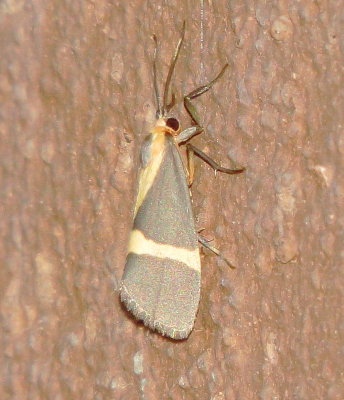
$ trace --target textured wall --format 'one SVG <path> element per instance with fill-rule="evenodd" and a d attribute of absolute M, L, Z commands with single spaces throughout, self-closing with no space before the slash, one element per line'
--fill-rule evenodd
<path fill-rule="evenodd" d="M 267 399 L 343 399 L 343 208 L 344 204 L 343 75 L 343 15 L 337 1 L 176 1 L 115 1 L 5 0 L 0 3 L 0 180 L 1 184 L 0 355 L 0 399 Z M 153 44 L 151 33 L 157 33 L 161 47 L 160 81 L 164 75 L 184 18 L 187 24 L 186 39 L 173 83 L 179 96 L 209 79 L 228 61 L 232 68 L 211 92 L 197 100 L 207 133 L 194 142 L 225 165 L 229 165 L 228 155 L 248 170 L 235 177 L 214 174 L 208 166 L 198 161 L 193 194 L 197 223 L 237 267 L 234 272 L 212 255 L 202 253 L 202 299 L 194 330 L 187 341 L 176 343 L 163 338 L 134 322 L 121 306 L 116 292 L 123 268 L 135 188 L 139 145 L 155 114 L 151 67 Z M 186 125 L 188 120 L 180 107 L 176 111 Z"/>

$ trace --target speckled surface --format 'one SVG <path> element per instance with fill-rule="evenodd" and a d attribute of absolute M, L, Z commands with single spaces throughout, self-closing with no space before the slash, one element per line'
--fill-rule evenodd
<path fill-rule="evenodd" d="M 344 226 L 343 131 L 343 16 L 337 1 L 238 1 L 200 2 L 50 1 L 27 2 L 7 0 L 0 3 L 0 216 L 0 357 L 0 399 L 212 399 L 343 399 L 343 230 Z M 228 156 L 247 168 L 245 174 L 230 177 L 217 174 L 197 160 L 193 197 L 197 224 L 238 268 L 233 272 L 222 261 L 202 250 L 202 283 L 201 302 L 194 330 L 187 341 L 176 343 L 163 338 L 133 321 L 120 304 L 116 290 L 123 270 L 135 189 L 139 146 L 155 115 L 151 66 L 154 32 L 160 40 L 160 82 L 165 74 L 184 18 L 187 24 L 186 37 L 173 85 L 178 97 L 212 78 L 227 60 L 232 68 L 213 90 L 196 101 L 207 133 L 193 142 L 225 165 L 231 165 Z M 186 127 L 189 119 L 178 106 L 175 113 Z"/>

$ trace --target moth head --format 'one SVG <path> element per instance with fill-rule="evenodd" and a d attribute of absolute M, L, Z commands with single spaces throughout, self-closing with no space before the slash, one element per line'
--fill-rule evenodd
<path fill-rule="evenodd" d="M 155 127 L 153 131 L 166 134 L 170 134 L 172 136 L 176 136 L 180 133 L 181 129 L 180 123 L 179 120 L 173 117 L 163 117 L 158 119 Z"/>

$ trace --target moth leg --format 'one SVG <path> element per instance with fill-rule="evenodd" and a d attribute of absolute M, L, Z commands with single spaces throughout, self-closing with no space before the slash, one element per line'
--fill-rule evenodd
<path fill-rule="evenodd" d="M 203 127 L 199 126 L 194 126 L 187 128 L 180 133 L 178 135 L 175 139 L 178 145 L 188 141 L 189 140 L 193 137 L 203 132 Z"/>
<path fill-rule="evenodd" d="M 184 96 L 184 106 L 188 113 L 192 119 L 194 126 L 188 128 L 182 131 L 176 138 L 177 145 L 190 140 L 194 136 L 199 134 L 205 130 L 201 125 L 199 117 L 196 108 L 192 103 L 191 100 L 201 95 L 209 90 L 213 85 L 223 74 L 228 66 L 228 64 L 226 64 L 215 78 L 207 84 L 196 89 Z"/>
<path fill-rule="evenodd" d="M 194 90 L 188 94 L 184 96 L 184 106 L 194 123 L 197 127 L 201 127 L 200 119 L 197 112 L 196 107 L 192 104 L 191 100 L 198 97 L 209 90 L 221 77 L 229 65 L 227 64 L 226 63 L 218 75 L 211 81 L 205 85 L 202 86 Z"/>
<path fill-rule="evenodd" d="M 229 174 L 237 174 L 241 173 L 246 170 L 244 169 L 246 168 L 230 169 L 223 167 L 217 163 L 207 155 L 199 149 L 193 145 L 189 143 L 187 145 L 187 150 L 191 149 L 193 152 L 195 154 L 204 161 L 208 164 L 214 169 L 215 173 L 218 171 Z M 231 159 L 232 163 L 235 163 L 232 161 Z"/>
<path fill-rule="evenodd" d="M 190 188 L 192 184 L 194 176 L 194 153 L 192 149 L 188 145 L 186 149 L 187 160 L 188 178 L 188 184 Z"/>
<path fill-rule="evenodd" d="M 181 132 L 176 139 L 178 144 L 185 142 L 192 138 L 194 136 L 202 132 L 204 129 L 201 125 L 200 120 L 196 108 L 192 103 L 191 100 L 196 98 L 206 92 L 221 78 L 228 66 L 226 63 L 219 74 L 211 81 L 205 85 L 198 88 L 194 90 L 185 96 L 184 97 L 184 104 L 185 108 L 192 119 L 192 120 L 195 125 L 190 128 L 188 128 Z M 216 175 L 217 171 L 223 172 L 229 174 L 237 174 L 243 172 L 246 168 L 232 169 L 224 168 L 217 163 L 196 147 L 191 144 L 187 144 L 187 149 L 190 153 L 190 149 L 194 153 L 200 158 L 204 161 L 208 163 L 214 170 Z"/>
<path fill-rule="evenodd" d="M 209 244 L 209 240 L 208 242 L 205 238 L 198 234 L 198 240 L 200 244 L 211 251 L 225 261 L 228 266 L 232 269 L 236 269 L 236 267 L 232 264 L 230 263 L 228 259 L 223 256 L 218 249 L 217 249 L 213 246 Z"/>

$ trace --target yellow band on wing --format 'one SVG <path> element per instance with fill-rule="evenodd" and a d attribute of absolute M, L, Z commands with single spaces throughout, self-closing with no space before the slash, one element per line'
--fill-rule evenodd
<path fill-rule="evenodd" d="M 164 134 L 158 133 L 152 133 L 152 140 L 150 152 L 149 160 L 146 167 L 140 170 L 139 177 L 139 184 L 134 213 L 134 219 L 137 213 L 147 194 L 155 179 L 160 167 L 163 158 L 164 152 L 164 148 L 165 138 Z"/>
<path fill-rule="evenodd" d="M 190 268 L 200 272 L 200 264 L 199 249 L 189 250 L 184 248 L 178 247 L 171 245 L 159 243 L 152 240 L 146 238 L 141 231 L 137 230 L 132 230 L 130 237 L 128 249 L 128 254 L 133 253 L 139 255 L 149 255 L 154 257 L 163 258 L 167 258 L 184 263 Z"/>

